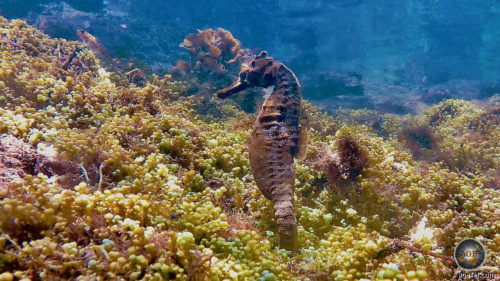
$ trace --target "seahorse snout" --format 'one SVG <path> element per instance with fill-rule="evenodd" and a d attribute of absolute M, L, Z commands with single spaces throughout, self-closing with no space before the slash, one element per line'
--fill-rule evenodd
<path fill-rule="evenodd" d="M 216 92 L 217 97 L 222 98 L 226 98 L 243 90 L 244 90 L 249 87 L 249 84 L 248 83 L 244 81 L 239 80 L 232 85 L 224 89 L 220 90 Z"/>
<path fill-rule="evenodd" d="M 262 52 L 253 59 L 250 64 L 243 66 L 239 76 L 239 80 L 229 87 L 217 92 L 217 97 L 224 98 L 250 87 L 265 87 L 274 86 L 273 91 L 265 101 L 254 124 L 254 129 L 249 142 L 249 159 L 256 184 L 264 196 L 273 202 L 276 220 L 280 237 L 280 247 L 292 251 L 297 251 L 297 221 L 295 216 L 294 199 L 294 159 L 304 155 L 306 140 L 305 130 L 299 127 L 300 103 L 301 98 L 300 85 L 292 71 L 287 68 L 281 63 L 268 56 L 266 52 Z"/>

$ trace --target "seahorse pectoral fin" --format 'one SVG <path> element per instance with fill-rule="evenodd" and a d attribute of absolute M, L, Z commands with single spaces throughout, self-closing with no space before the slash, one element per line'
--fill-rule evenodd
<path fill-rule="evenodd" d="M 305 159 L 307 150 L 307 143 L 308 137 L 307 132 L 307 128 L 303 126 L 302 125 L 299 129 L 299 134 L 298 153 L 297 151 L 296 159 L 300 160 L 300 161 Z"/>
<path fill-rule="evenodd" d="M 217 97 L 222 98 L 226 98 L 249 87 L 249 84 L 244 81 L 239 80 L 232 85 L 224 89 L 220 90 L 216 92 Z"/>

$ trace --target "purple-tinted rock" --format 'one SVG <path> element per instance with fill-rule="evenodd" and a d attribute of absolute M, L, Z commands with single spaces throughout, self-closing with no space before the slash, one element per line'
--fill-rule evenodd
<path fill-rule="evenodd" d="M 500 94 L 500 82 L 496 81 L 486 81 L 482 83 L 481 82 L 479 97 L 485 99 L 490 97 L 496 94 Z"/>
<path fill-rule="evenodd" d="M 436 87 L 432 87 L 430 88 L 423 94 L 422 99 L 425 103 L 436 103 L 446 99 L 452 98 L 449 90 L 445 88 L 437 86 Z"/>
<path fill-rule="evenodd" d="M 57 181 L 63 186 L 67 188 L 71 188 L 83 179 L 80 173 L 80 165 L 75 162 L 66 160 L 59 157 L 52 150 L 50 154 L 42 150 L 36 150 L 29 144 L 10 135 L 0 135 L 0 192 L 7 189 L 10 184 L 16 182 L 21 182 L 26 175 L 34 175 L 42 173 L 48 176 L 57 176 Z"/>

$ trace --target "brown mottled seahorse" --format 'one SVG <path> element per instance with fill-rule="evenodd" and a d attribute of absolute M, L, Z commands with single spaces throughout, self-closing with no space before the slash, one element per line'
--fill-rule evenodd
<path fill-rule="evenodd" d="M 252 60 L 249 65 L 244 65 L 239 75 L 239 80 L 229 87 L 217 92 L 217 97 L 224 98 L 250 87 L 266 87 L 274 86 L 273 91 L 263 104 L 260 112 L 254 124 L 253 132 L 248 144 L 251 168 L 257 185 L 264 196 L 273 202 L 280 238 L 280 247 L 288 250 L 297 251 L 297 222 L 294 209 L 294 158 L 302 158 L 305 154 L 307 137 L 305 128 L 299 126 L 301 107 L 301 87 L 296 77 L 291 70 L 281 63 L 268 56 L 266 52 L 262 52 Z"/>

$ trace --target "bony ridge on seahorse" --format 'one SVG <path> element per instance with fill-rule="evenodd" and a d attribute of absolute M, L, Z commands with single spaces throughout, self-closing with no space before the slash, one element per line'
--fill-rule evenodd
<path fill-rule="evenodd" d="M 244 65 L 239 75 L 239 80 L 229 87 L 217 92 L 218 98 L 225 98 L 250 87 L 266 87 L 274 86 L 273 91 L 264 102 L 255 122 L 252 134 L 248 144 L 251 168 L 257 185 L 264 196 L 273 202 L 280 238 L 280 247 L 292 251 L 297 251 L 297 221 L 295 216 L 294 203 L 294 158 L 301 159 L 305 156 L 307 137 L 305 127 L 299 127 L 301 108 L 301 87 L 296 77 L 291 70 L 281 63 L 268 56 L 266 52 L 262 52 L 253 59 L 249 65 Z"/>

